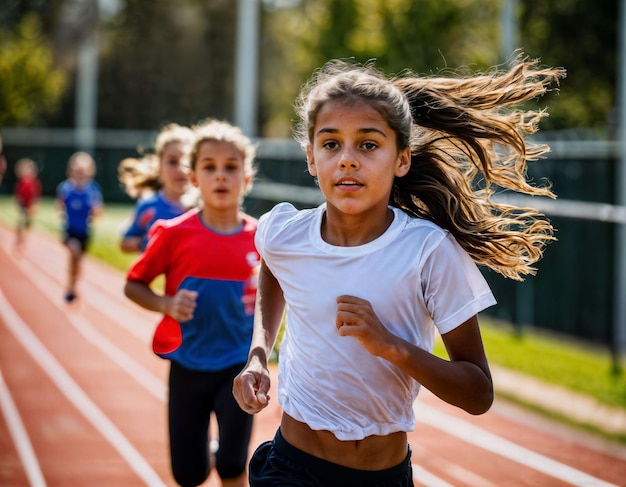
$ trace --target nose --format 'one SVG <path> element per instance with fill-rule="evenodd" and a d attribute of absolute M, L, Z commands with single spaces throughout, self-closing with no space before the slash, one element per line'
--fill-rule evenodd
<path fill-rule="evenodd" d="M 215 173 L 217 180 L 221 181 L 225 180 L 227 175 L 227 171 L 223 168 L 218 168 Z"/>
<path fill-rule="evenodd" d="M 340 158 L 338 162 L 338 166 L 342 169 L 348 169 L 346 168 L 354 169 L 358 169 L 358 163 L 356 159 L 350 150 L 344 150 L 341 154 Z"/>

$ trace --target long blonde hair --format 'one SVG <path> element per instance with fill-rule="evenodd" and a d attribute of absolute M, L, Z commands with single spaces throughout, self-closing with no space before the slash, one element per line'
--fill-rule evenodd
<path fill-rule="evenodd" d="M 181 142 L 185 147 L 190 148 L 193 141 L 193 133 L 190 128 L 174 123 L 169 123 L 162 127 L 155 141 L 154 148 L 154 153 L 146 153 L 141 157 L 135 158 L 131 157 L 123 159 L 118 166 L 118 179 L 126 192 L 130 197 L 135 198 L 141 197 L 148 192 L 156 192 L 162 188 L 162 182 L 160 176 L 160 166 L 164 150 L 167 145 L 174 142 Z"/>
<path fill-rule="evenodd" d="M 295 137 L 303 147 L 312 142 L 316 115 L 324 104 L 331 100 L 365 100 L 378 110 L 396 133 L 398 149 L 411 148 L 411 167 L 407 175 L 395 178 L 389 203 L 415 217 L 432 221 L 450 232 L 476 263 L 485 265 L 511 279 L 522 280 L 522 276 L 536 273 L 534 265 L 542 256 L 545 245 L 555 239 L 551 223 L 536 209 L 497 203 L 491 197 L 501 189 L 555 198 L 549 186 L 533 186 L 526 178 L 527 162 L 539 158 L 549 151 L 549 146 L 530 144 L 526 137 L 537 132 L 539 121 L 547 114 L 545 110 L 526 110 L 519 108 L 519 104 L 543 95 L 565 75 L 563 68 L 540 68 L 538 60 L 528 60 L 519 55 L 505 72 L 496 70 L 468 77 L 419 77 L 410 72 L 388 79 L 371 64 L 361 66 L 341 61 L 331 61 L 317 71 L 305 86 L 296 102 L 299 122 L 295 129 Z"/>

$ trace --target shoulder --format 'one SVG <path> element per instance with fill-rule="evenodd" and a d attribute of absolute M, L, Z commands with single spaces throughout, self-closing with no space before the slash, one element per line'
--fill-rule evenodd
<path fill-rule="evenodd" d="M 89 191 L 96 192 L 100 192 L 101 190 L 100 186 L 98 182 L 94 180 L 93 180 L 89 183 L 88 187 Z"/>
<path fill-rule="evenodd" d="M 280 203 L 275 206 L 267 213 L 261 216 L 259 220 L 259 230 L 266 227 L 281 228 L 279 227 L 289 226 L 298 222 L 302 222 L 313 217 L 321 211 L 323 211 L 321 206 L 313 209 L 297 210 L 291 203 Z"/>
<path fill-rule="evenodd" d="M 246 232 L 255 232 L 257 228 L 258 224 L 258 220 L 250 215 L 243 213 L 242 215 L 244 226 L 243 231 Z"/>
<path fill-rule="evenodd" d="M 190 230 L 196 230 L 201 224 L 197 217 L 198 209 L 193 209 L 177 217 L 166 219 L 157 219 L 150 227 L 148 233 L 149 238 L 152 239 L 158 236 L 160 238 L 175 238 L 179 234 Z"/>
<path fill-rule="evenodd" d="M 73 186 L 70 180 L 68 179 L 62 181 L 57 185 L 57 189 L 60 190 L 66 190 L 72 187 Z"/>
<path fill-rule="evenodd" d="M 323 211 L 323 206 L 312 209 L 299 210 L 289 203 L 280 203 L 273 208 L 259 219 L 258 226 L 255 238 L 255 243 L 260 254 L 273 248 L 274 250 L 290 246 L 297 242 L 301 244 L 308 242 L 311 226 L 316 220 Z"/>
<path fill-rule="evenodd" d="M 139 199 L 136 203 L 136 211 L 139 212 L 145 211 L 146 209 L 153 208 L 155 207 L 158 201 L 156 196 L 154 195 L 150 195 L 150 196 L 143 198 Z"/>
<path fill-rule="evenodd" d="M 402 226 L 404 232 L 409 232 L 414 234 L 418 233 L 424 235 L 428 235 L 435 239 L 445 239 L 449 232 L 432 221 L 411 216 L 400 209 L 395 207 L 390 207 L 394 213 L 394 225 L 398 224 Z"/>
<path fill-rule="evenodd" d="M 155 222 L 154 226 L 167 229 L 174 229 L 172 230 L 181 229 L 194 228 L 198 226 L 202 226 L 198 217 L 199 209 L 194 208 L 176 217 L 168 219 L 160 219 Z"/>
<path fill-rule="evenodd" d="M 399 225 L 402 229 L 400 233 L 400 245 L 406 248 L 411 248 L 414 253 L 424 259 L 430 257 L 433 253 L 442 254 L 458 253 L 461 249 L 451 233 L 433 222 L 423 219 L 410 216 L 403 211 L 397 208 L 392 208 L 395 215 L 394 225 Z"/>
<path fill-rule="evenodd" d="M 65 180 L 60 182 L 57 186 L 56 190 L 57 196 L 63 198 L 74 192 L 74 186 L 72 182 L 68 179 Z"/>

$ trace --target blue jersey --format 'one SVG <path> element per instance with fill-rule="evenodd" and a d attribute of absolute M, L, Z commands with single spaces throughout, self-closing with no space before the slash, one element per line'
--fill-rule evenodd
<path fill-rule="evenodd" d="M 146 248 L 148 231 L 154 222 L 160 219 L 170 219 L 178 216 L 184 213 L 185 209 L 182 205 L 171 202 L 163 196 L 162 192 L 158 192 L 157 194 L 139 201 L 135 207 L 133 217 L 131 224 L 122 237 L 142 237 L 142 241 L 140 246 L 141 252 Z"/>
<path fill-rule="evenodd" d="M 102 205 L 102 196 L 100 188 L 97 182 L 91 181 L 83 187 L 78 187 L 69 179 L 60 183 L 57 188 L 56 197 L 65 205 L 65 215 L 64 230 L 75 235 L 87 236 L 89 232 L 89 228 L 93 209 Z"/>

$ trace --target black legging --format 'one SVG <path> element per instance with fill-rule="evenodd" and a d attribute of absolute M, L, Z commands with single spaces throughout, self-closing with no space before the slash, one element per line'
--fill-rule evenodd
<path fill-rule="evenodd" d="M 245 364 L 238 364 L 222 371 L 213 372 L 191 371 L 171 361 L 169 381 L 169 424 L 171 461 L 173 474 L 178 484 L 184 487 L 194 487 L 204 482 L 210 473 L 209 456 L 209 429 L 211 413 L 215 412 L 219 430 L 219 448 L 216 454 L 216 469 L 221 478 L 235 478 L 245 472 L 247 461 L 253 418 L 239 407 L 232 394 L 232 384 L 235 377 Z"/>

